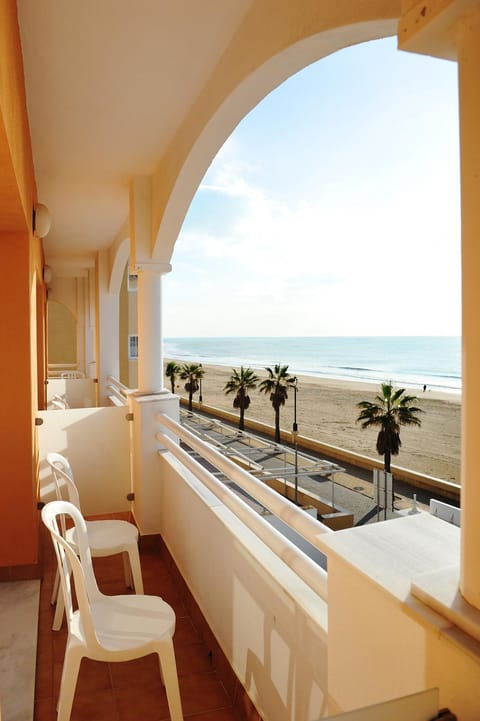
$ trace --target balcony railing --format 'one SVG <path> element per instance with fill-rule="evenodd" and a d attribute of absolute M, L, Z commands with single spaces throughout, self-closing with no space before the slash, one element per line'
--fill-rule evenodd
<path fill-rule="evenodd" d="M 111 404 L 117 406 L 124 406 L 128 405 L 128 394 L 131 390 L 117 379 L 112 376 L 108 376 L 107 381 L 107 386 L 108 398 Z"/>
<path fill-rule="evenodd" d="M 219 480 L 197 460 L 184 450 L 178 443 L 177 438 L 200 455 L 203 459 L 223 473 L 233 484 L 264 509 L 268 509 L 274 515 L 314 547 L 318 548 L 317 538 L 324 533 L 331 533 L 330 529 L 316 520 L 280 495 L 178 423 L 163 414 L 157 414 L 157 420 L 161 427 L 171 432 L 175 438 L 170 437 L 165 431 L 157 433 L 157 440 L 200 480 L 207 488 L 247 526 L 313 590 L 323 599 L 327 599 L 327 573 L 323 568 L 313 561 L 283 535 L 265 521 L 261 515 L 227 485 Z"/>

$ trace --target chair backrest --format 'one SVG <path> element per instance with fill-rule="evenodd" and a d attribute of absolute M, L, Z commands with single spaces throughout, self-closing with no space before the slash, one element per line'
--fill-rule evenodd
<path fill-rule="evenodd" d="M 44 506 L 41 513 L 43 522 L 50 532 L 57 559 L 65 606 L 67 621 L 70 630 L 74 612 L 72 593 L 72 573 L 74 582 L 75 592 L 86 642 L 92 647 L 100 648 L 95 630 L 89 603 L 103 596 L 98 588 L 93 569 L 85 521 L 79 510 L 72 504 L 66 501 L 53 501 Z M 63 536 L 59 527 L 59 519 L 70 517 L 75 527 L 75 533 L 77 552 L 75 552 Z"/>
<path fill-rule="evenodd" d="M 48 405 L 52 407 L 55 409 L 69 409 L 70 407 L 65 397 L 57 394 L 55 394 L 52 398 L 50 404 Z"/>
<path fill-rule="evenodd" d="M 81 510 L 79 493 L 74 481 L 72 469 L 67 459 L 61 454 L 55 452 L 51 452 L 46 455 L 46 460 L 52 471 L 56 490 L 57 500 L 62 500 L 62 486 L 65 485 L 67 489 L 68 500 L 80 510 Z"/>
<path fill-rule="evenodd" d="M 62 371 L 60 374 L 60 378 L 73 379 L 78 379 L 85 378 L 85 374 L 83 372 L 76 370 L 72 370 L 68 371 Z"/>

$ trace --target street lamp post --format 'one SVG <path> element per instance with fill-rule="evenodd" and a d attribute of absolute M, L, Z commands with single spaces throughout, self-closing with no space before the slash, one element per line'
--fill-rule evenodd
<path fill-rule="evenodd" d="M 294 501 L 297 506 L 298 504 L 298 449 L 297 438 L 298 434 L 297 415 L 297 390 L 298 380 L 299 379 L 295 378 L 294 389 L 294 410 L 293 431 L 292 433 L 294 441 L 294 461 L 295 465 L 294 488 Z"/>
<path fill-rule="evenodd" d="M 294 389 L 294 415 L 293 428 L 293 432 L 294 434 L 298 433 L 297 416 L 297 388 L 298 380 L 299 379 L 295 378 Z"/>

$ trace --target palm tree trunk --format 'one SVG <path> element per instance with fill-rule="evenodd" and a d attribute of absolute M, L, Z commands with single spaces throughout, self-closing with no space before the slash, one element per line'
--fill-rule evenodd
<path fill-rule="evenodd" d="M 175 392 L 175 380 L 172 376 L 171 379 L 171 389 L 173 395 Z"/>
<path fill-rule="evenodd" d="M 242 404 L 240 407 L 239 426 L 239 430 L 244 430 L 244 408 Z"/>
<path fill-rule="evenodd" d="M 390 450 L 386 450 L 384 456 L 384 464 L 385 472 L 390 473 L 391 471 L 391 454 Z"/>
<path fill-rule="evenodd" d="M 275 441 L 276 443 L 280 443 L 281 439 L 280 438 L 280 409 L 278 405 L 275 409 Z"/>
<path fill-rule="evenodd" d="M 193 410 L 192 402 L 193 398 L 193 392 L 191 389 L 189 392 L 189 402 L 188 409 L 191 413 Z"/>
<path fill-rule="evenodd" d="M 391 473 L 391 450 L 386 450 L 384 457 L 384 467 L 386 473 Z M 392 495 L 392 505 L 391 509 L 393 513 L 394 507 L 394 480 L 392 474 L 392 485 L 391 489 Z M 386 486 L 386 477 L 385 479 L 385 488 Z"/>

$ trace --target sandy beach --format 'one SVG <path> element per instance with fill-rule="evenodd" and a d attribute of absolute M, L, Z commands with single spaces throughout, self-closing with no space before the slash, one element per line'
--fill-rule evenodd
<path fill-rule="evenodd" d="M 374 428 L 364 430 L 355 422 L 358 415 L 357 402 L 365 400 L 373 400 L 380 386 L 366 383 L 335 380 L 298 375 L 297 418 L 299 433 L 333 445 L 378 458 L 375 447 L 377 432 Z M 401 432 L 402 447 L 398 456 L 393 459 L 394 464 L 456 483 L 460 483 L 460 423 L 461 399 L 458 394 L 431 391 L 427 388 L 426 392 L 414 390 L 410 392 L 418 397 L 418 406 L 423 410 L 421 427 L 403 428 Z M 231 368 L 204 364 L 205 375 L 202 384 L 203 403 L 237 413 L 233 408 L 233 395 L 226 396 L 223 389 L 231 374 Z M 268 397 L 254 389 L 250 394 L 251 404 L 246 416 L 274 425 L 274 412 Z M 291 430 L 293 422 L 293 391 L 281 411 L 281 425 L 283 429 Z M 183 397 L 187 397 L 182 381 L 177 379 L 177 393 Z M 259 369 L 256 374 L 262 379 L 267 375 Z"/>

